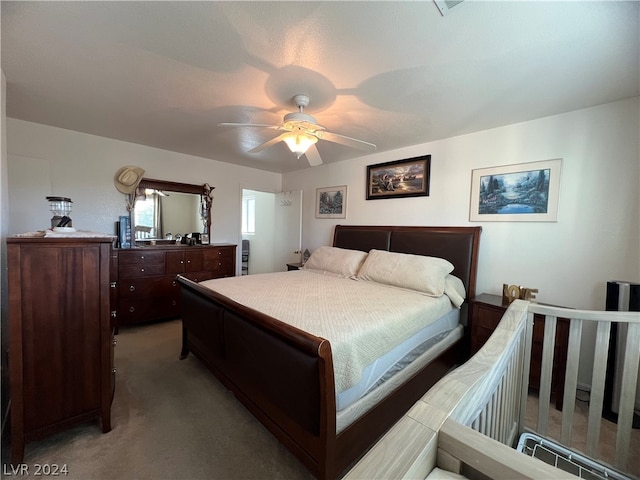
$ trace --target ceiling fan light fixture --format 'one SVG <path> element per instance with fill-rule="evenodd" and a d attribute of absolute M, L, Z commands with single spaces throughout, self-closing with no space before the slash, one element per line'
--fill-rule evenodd
<path fill-rule="evenodd" d="M 306 153 L 310 146 L 314 144 L 318 141 L 318 137 L 304 133 L 292 133 L 285 136 L 283 139 L 291 151 L 292 153 L 296 154 L 297 158 L 301 156 Z"/>

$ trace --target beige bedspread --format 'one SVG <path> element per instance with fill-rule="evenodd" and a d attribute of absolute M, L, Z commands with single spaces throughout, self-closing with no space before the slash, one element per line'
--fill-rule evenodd
<path fill-rule="evenodd" d="M 203 281 L 202 285 L 212 289 L 242 304 L 264 313 L 312 334 L 329 340 L 332 348 L 336 389 L 337 394 L 358 383 L 363 368 L 401 342 L 454 308 L 446 295 L 436 298 L 401 289 L 375 283 L 336 277 L 303 270 L 225 278 Z"/>

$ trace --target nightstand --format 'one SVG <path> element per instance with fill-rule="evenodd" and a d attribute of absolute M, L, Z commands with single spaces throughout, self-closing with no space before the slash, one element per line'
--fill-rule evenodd
<path fill-rule="evenodd" d="M 481 294 L 470 300 L 472 329 L 471 334 L 471 355 L 475 354 L 484 344 L 495 329 L 510 303 L 504 302 L 501 295 Z M 556 331 L 555 348 L 553 362 L 552 393 L 555 397 L 555 403 L 558 410 L 562 409 L 568 345 L 569 320 L 564 318 L 558 318 Z M 542 350 L 544 335 L 544 316 L 535 315 L 534 319 L 529 386 L 537 391 L 540 386 L 540 381 Z"/>
<path fill-rule="evenodd" d="M 303 265 L 303 264 L 299 262 L 297 263 L 287 263 L 287 270 L 290 271 L 295 270 L 299 270 Z"/>

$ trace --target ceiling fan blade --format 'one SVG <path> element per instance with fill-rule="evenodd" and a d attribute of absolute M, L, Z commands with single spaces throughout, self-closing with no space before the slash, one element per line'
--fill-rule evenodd
<path fill-rule="evenodd" d="M 311 166 L 317 166 L 322 164 L 323 163 L 315 144 L 312 144 L 307 150 L 305 154 L 310 165 Z"/>
<path fill-rule="evenodd" d="M 315 133 L 318 138 L 351 147 L 361 149 L 361 150 L 372 151 L 376 149 L 376 145 L 365 141 L 342 135 L 325 131 L 319 131 Z"/>
<path fill-rule="evenodd" d="M 261 151 L 283 140 L 284 138 L 288 133 L 289 132 L 279 135 L 274 138 L 255 147 L 253 149 L 249 150 L 249 153 L 256 153 Z"/>
<path fill-rule="evenodd" d="M 283 127 L 276 125 L 260 124 L 256 124 L 234 123 L 219 123 L 218 126 L 222 126 L 243 127 L 256 127 L 274 129 L 280 129 Z"/>

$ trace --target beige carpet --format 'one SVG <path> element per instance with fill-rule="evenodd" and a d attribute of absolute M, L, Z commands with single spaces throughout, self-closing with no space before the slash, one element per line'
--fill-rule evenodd
<path fill-rule="evenodd" d="M 116 352 L 117 382 L 112 411 L 112 431 L 103 435 L 98 423 L 84 424 L 61 433 L 27 445 L 25 460 L 32 468 L 34 464 L 67 464 L 69 473 L 65 478 L 88 480 L 137 479 L 311 479 L 311 475 L 230 393 L 219 384 L 201 362 L 191 355 L 183 362 L 178 359 L 181 343 L 181 324 L 178 320 L 120 330 Z"/>
<path fill-rule="evenodd" d="M 121 330 L 116 349 L 117 384 L 112 410 L 112 431 L 103 435 L 98 422 L 91 422 L 27 445 L 25 459 L 32 473 L 34 464 L 67 464 L 69 479 L 96 480 L 145 479 L 189 479 L 312 479 L 311 474 L 227 391 L 197 359 L 191 356 L 180 362 L 181 321 L 170 321 Z M 613 447 L 615 424 L 603 420 L 602 436 L 603 450 L 609 452 Z M 640 430 L 633 430 L 632 459 L 634 474 L 640 472 Z M 559 412 L 552 409 L 551 429 L 553 434 L 559 424 Z M 583 431 L 578 416 L 573 438 L 580 440 Z M 3 443 L 3 466 L 6 462 L 8 451 Z M 535 413 L 530 413 L 527 420 L 535 419 Z M 535 411 L 536 406 L 529 401 L 529 406 Z M 578 410 L 586 410 L 585 405 L 579 405 Z"/>

